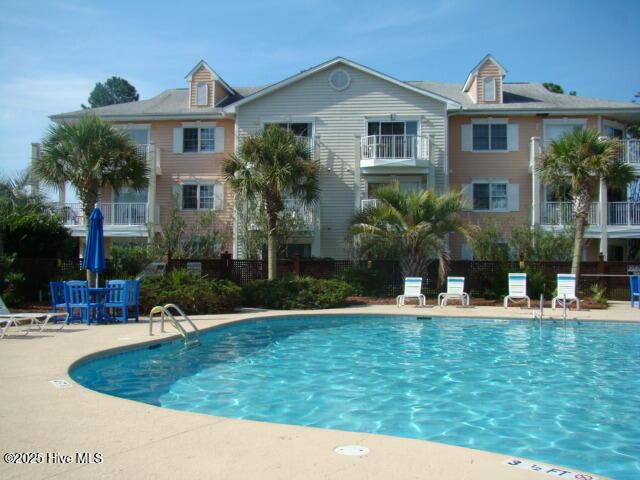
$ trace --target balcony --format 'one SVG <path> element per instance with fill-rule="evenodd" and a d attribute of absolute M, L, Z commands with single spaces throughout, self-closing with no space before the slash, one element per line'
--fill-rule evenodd
<path fill-rule="evenodd" d="M 148 164 L 150 169 L 155 168 L 155 174 L 161 174 L 161 169 L 160 148 L 153 143 L 147 144 L 136 144 L 137 150 L 139 155 L 146 160 Z"/>
<path fill-rule="evenodd" d="M 572 202 L 547 202 L 542 205 L 541 216 L 541 224 L 546 225 L 559 226 L 572 224 L 574 220 L 573 210 L 573 206 Z M 590 211 L 588 217 L 588 224 L 592 226 L 596 225 L 600 225 L 600 215 L 599 202 L 592 202 Z"/>
<path fill-rule="evenodd" d="M 307 147 L 310 153 L 310 157 L 314 159 L 314 148 L 315 142 L 313 137 L 300 136 L 296 136 L 295 138 L 302 143 Z"/>
<path fill-rule="evenodd" d="M 618 154 L 619 159 L 625 163 L 631 164 L 636 167 L 640 167 L 640 139 L 626 139 L 621 141 L 621 147 Z"/>
<path fill-rule="evenodd" d="M 314 208 L 300 205 L 299 203 L 292 199 L 287 199 L 285 202 L 285 211 L 291 215 L 299 228 L 299 231 L 304 232 L 311 232 L 315 231 L 316 225 L 316 213 Z"/>
<path fill-rule="evenodd" d="M 608 202 L 608 224 L 614 226 L 640 226 L 640 202 Z"/>
<path fill-rule="evenodd" d="M 620 148 L 618 152 L 618 157 L 622 162 L 630 164 L 633 166 L 640 168 L 640 139 L 619 139 L 620 144 Z M 535 137 L 532 140 L 532 145 L 530 162 L 530 166 L 534 166 L 535 158 L 540 154 L 545 152 L 552 140 L 541 140 Z"/>
<path fill-rule="evenodd" d="M 148 210 L 148 203 L 102 203 L 99 206 L 103 215 L 103 220 L 104 232 L 106 236 L 147 236 Z M 85 220 L 81 204 L 77 203 L 66 203 L 60 210 L 64 226 L 70 229 L 73 236 L 84 236 L 86 232 Z"/>
<path fill-rule="evenodd" d="M 419 162 L 423 163 L 429 161 L 429 136 L 411 135 L 371 135 L 360 138 L 361 167 L 366 167 L 402 165 L 407 166 L 421 166 Z"/>
<path fill-rule="evenodd" d="M 376 208 L 381 205 L 381 201 L 378 199 L 372 198 L 374 199 L 362 199 L 361 202 L 361 210 L 364 211 L 369 209 Z"/>

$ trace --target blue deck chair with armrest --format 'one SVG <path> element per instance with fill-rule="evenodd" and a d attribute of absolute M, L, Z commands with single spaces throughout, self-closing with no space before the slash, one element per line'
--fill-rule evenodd
<path fill-rule="evenodd" d="M 126 323 L 128 320 L 127 293 L 128 289 L 128 282 L 124 280 L 110 280 L 106 282 L 107 293 L 106 296 L 105 309 L 107 310 L 110 320 L 113 320 Z"/>
<path fill-rule="evenodd" d="M 92 310 L 102 310 L 105 306 L 101 303 L 94 303 L 90 302 L 88 285 L 87 281 L 69 281 L 65 283 L 65 298 L 66 308 L 69 315 L 68 322 L 74 321 L 78 321 L 89 324 L 92 319 Z"/>
<path fill-rule="evenodd" d="M 133 308 L 135 321 L 139 323 L 139 303 L 140 281 L 138 280 L 127 280 L 127 297 L 126 301 L 127 305 L 127 309 Z"/>
<path fill-rule="evenodd" d="M 631 275 L 629 277 L 630 299 L 630 303 L 632 308 L 633 308 L 637 299 L 638 304 L 638 308 L 640 308 L 640 275 Z"/>
<path fill-rule="evenodd" d="M 66 308 L 65 295 L 65 291 L 64 282 L 60 281 L 53 281 L 49 283 L 50 287 L 51 307 L 51 312 L 56 313 L 60 310 L 64 312 Z"/>

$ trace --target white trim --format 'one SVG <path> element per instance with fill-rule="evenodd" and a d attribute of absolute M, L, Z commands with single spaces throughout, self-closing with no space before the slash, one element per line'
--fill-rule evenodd
<path fill-rule="evenodd" d="M 480 69 L 487 61 L 491 60 L 498 68 L 500 73 L 503 77 L 506 75 L 507 71 L 496 59 L 493 55 L 487 54 L 469 73 L 463 87 L 463 92 L 467 92 L 469 90 L 471 82 L 473 77 L 476 76 Z"/>
<path fill-rule="evenodd" d="M 202 106 L 209 106 L 209 83 L 205 82 L 196 82 L 196 97 L 195 106 L 201 107 Z M 200 102 L 200 88 L 204 86 L 204 94 L 203 103 Z"/>
<path fill-rule="evenodd" d="M 217 151 L 216 142 L 216 128 L 218 128 L 215 123 L 207 122 L 197 122 L 195 123 L 183 123 L 182 126 L 183 133 L 182 137 L 181 154 L 209 154 L 220 153 L 220 151 Z M 184 128 L 192 129 L 197 129 L 198 133 L 197 138 L 197 151 L 184 151 Z M 214 150 L 201 150 L 201 129 L 214 129 Z"/>
<path fill-rule="evenodd" d="M 339 92 L 346 90 L 350 85 L 351 83 L 351 76 L 346 70 L 338 68 L 338 69 L 333 70 L 329 75 L 328 80 L 330 86 L 335 90 Z M 336 86 L 333 82 L 333 77 L 338 73 L 342 73 L 347 77 L 347 81 L 345 86 L 340 87 Z"/>
<path fill-rule="evenodd" d="M 483 78 L 483 102 L 495 102 L 497 99 L 497 82 L 496 77 L 492 76 L 488 76 Z M 494 85 L 492 86 L 493 92 L 493 98 L 487 98 L 487 83 L 490 82 Z"/>
<path fill-rule="evenodd" d="M 387 75 L 342 57 L 338 57 L 303 71 L 267 87 L 244 98 L 225 108 L 225 111 L 234 112 L 235 108 L 262 97 L 328 68 L 338 64 L 342 64 L 357 70 L 364 72 L 393 84 L 422 95 L 455 107 L 462 107 L 462 105 L 455 101 L 446 97 L 413 86 Z"/>
<path fill-rule="evenodd" d="M 180 190 L 179 194 L 180 196 L 180 211 L 185 212 L 190 212 L 223 210 L 224 208 L 216 209 L 216 204 L 215 200 L 216 196 L 215 192 L 216 188 L 224 188 L 222 183 L 218 180 L 214 179 L 191 179 L 189 180 L 185 180 L 178 182 Z M 197 208 L 193 209 L 187 209 L 183 208 L 183 186 L 198 186 L 196 198 Z M 200 186 L 203 186 L 212 185 L 214 189 L 213 194 L 213 208 L 200 208 Z"/>
<path fill-rule="evenodd" d="M 478 177 L 472 179 L 470 183 L 471 187 L 471 199 L 472 203 L 471 207 L 471 211 L 478 213 L 500 213 L 511 212 L 508 200 L 509 182 L 507 178 L 493 177 Z M 486 184 L 490 185 L 489 190 L 489 209 L 475 209 L 473 204 L 474 196 L 474 190 L 473 186 L 476 184 Z M 507 206 L 503 209 L 497 209 L 491 208 L 491 184 L 501 184 L 506 185 L 506 196 Z"/>
<path fill-rule="evenodd" d="M 543 141 L 549 140 L 547 133 L 547 125 L 580 125 L 584 128 L 588 127 L 587 126 L 587 118 L 573 118 L 566 117 L 559 119 L 555 118 L 551 119 L 543 119 Z"/>
<path fill-rule="evenodd" d="M 470 152 L 475 153 L 483 154 L 490 153 L 509 153 L 509 136 L 508 127 L 509 123 L 507 118 L 495 118 L 489 117 L 485 119 L 472 119 L 471 144 L 471 148 Z M 473 142 L 473 125 L 489 125 L 489 147 L 491 146 L 491 125 L 507 125 L 506 140 L 507 144 L 505 149 L 493 149 L 489 148 L 484 150 L 478 150 L 474 149 Z"/>
<path fill-rule="evenodd" d="M 219 81 L 228 92 L 237 94 L 237 92 L 224 81 L 204 60 L 200 60 L 192 69 L 185 78 L 186 82 L 192 83 L 192 78 L 195 73 L 202 67 L 209 71 L 214 81 Z"/>
<path fill-rule="evenodd" d="M 443 160 L 444 166 L 444 183 L 443 187 L 445 192 L 450 191 L 450 183 L 449 160 L 449 124 L 447 112 L 447 106 L 445 106 L 443 114 L 444 122 L 444 156 Z M 432 166 L 431 171 L 433 173 L 429 176 L 433 178 L 431 182 L 434 189 L 436 184 L 436 179 L 435 162 L 430 157 L 430 162 Z"/>
<path fill-rule="evenodd" d="M 182 128 L 208 128 L 215 127 L 217 126 L 216 122 L 196 121 L 194 122 L 182 122 L 181 124 Z"/>

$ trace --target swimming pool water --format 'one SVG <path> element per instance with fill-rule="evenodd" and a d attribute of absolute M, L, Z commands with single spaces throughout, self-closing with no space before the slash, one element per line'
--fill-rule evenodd
<path fill-rule="evenodd" d="M 262 421 L 386 434 L 434 441 L 525 457 L 623 479 L 640 479 L 640 324 L 593 322 L 546 322 L 542 325 L 531 321 L 446 318 L 421 319 L 413 316 L 306 316 L 235 323 L 201 334 L 201 346 L 185 350 L 179 341 L 113 355 L 81 364 L 70 373 L 77 382 L 97 391 L 173 409 Z"/>

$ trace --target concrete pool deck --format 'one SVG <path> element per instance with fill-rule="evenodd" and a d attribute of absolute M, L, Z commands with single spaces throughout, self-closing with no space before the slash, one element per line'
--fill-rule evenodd
<path fill-rule="evenodd" d="M 0 449 L 1 453 L 38 452 L 47 455 L 40 464 L 12 464 L 0 461 L 0 478 L 203 478 L 226 479 L 393 479 L 415 478 L 444 479 L 542 479 L 540 473 L 504 465 L 509 456 L 430 442 L 387 436 L 248 421 L 170 410 L 101 394 L 74 383 L 68 375 L 68 369 L 75 361 L 94 353 L 174 337 L 175 333 L 159 334 L 159 327 L 152 338 L 148 333 L 148 322 L 100 326 L 70 325 L 61 330 L 52 325 L 43 333 L 32 332 L 27 336 L 10 332 L 0 343 Z M 481 307 L 466 309 L 453 307 L 419 309 L 409 306 L 399 309 L 394 306 L 369 306 L 310 312 L 257 312 L 193 317 L 198 327 L 204 329 L 243 319 L 288 314 L 405 314 L 409 315 L 531 318 L 531 312 L 517 308 Z M 610 309 L 581 312 L 570 311 L 569 319 L 592 320 L 640 321 L 640 311 L 618 301 Z M 367 446 L 371 453 L 362 457 L 341 456 L 333 452 L 336 446 L 353 444 Z M 98 464 L 80 464 L 75 457 L 77 452 L 100 453 L 104 461 Z M 69 388 L 56 388 L 49 382 L 59 378 L 72 384 Z M 557 319 L 563 311 L 545 310 Z M 66 463 L 59 455 L 71 455 L 71 463 Z"/>

